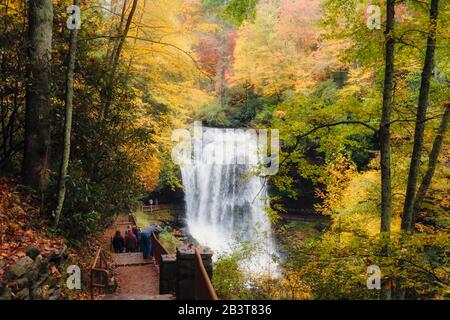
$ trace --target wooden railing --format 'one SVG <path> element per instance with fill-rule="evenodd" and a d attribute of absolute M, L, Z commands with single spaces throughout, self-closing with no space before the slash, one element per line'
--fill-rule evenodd
<path fill-rule="evenodd" d="M 161 259 L 161 255 L 165 255 L 169 253 L 168 252 L 163 246 L 160 242 L 158 238 L 155 234 L 156 233 L 152 232 L 151 237 L 152 244 L 153 256 L 155 260 L 155 263 L 159 266 Z M 130 214 L 129 216 L 130 222 L 133 226 L 137 226 L 136 216 L 134 214 Z"/>
<path fill-rule="evenodd" d="M 137 220 L 135 214 L 131 213 L 127 216 L 129 216 L 129 221 L 132 226 L 136 226 L 137 228 Z"/>
<path fill-rule="evenodd" d="M 142 211 L 145 212 L 153 212 L 165 210 L 173 209 L 173 205 L 169 204 L 160 204 L 156 205 L 143 205 L 142 207 Z"/>
<path fill-rule="evenodd" d="M 151 237 L 152 244 L 153 256 L 156 264 L 159 266 L 161 261 L 161 256 L 164 255 L 168 254 L 168 252 L 162 245 L 157 237 L 153 231 Z"/>
<path fill-rule="evenodd" d="M 109 273 L 107 260 L 104 253 L 101 248 L 98 248 L 95 258 L 90 270 L 90 283 L 91 299 L 94 300 L 94 292 L 96 288 L 102 289 L 105 294 L 107 290 L 109 283 Z"/>
<path fill-rule="evenodd" d="M 209 276 L 206 270 L 199 250 L 195 247 L 195 282 L 194 286 L 195 292 L 195 300 L 218 300 L 218 298 Z M 99 248 L 95 260 L 91 269 L 91 293 L 93 299 L 94 287 L 107 289 L 109 281 L 108 266 L 103 252 Z M 151 236 L 153 255 L 156 264 L 159 266 L 161 262 L 161 256 L 169 253 L 163 246 L 154 232 L 152 232 Z M 164 210 L 163 208 L 174 208 L 169 205 L 153 205 L 153 211 Z M 130 222 L 133 226 L 137 226 L 137 223 L 135 215 L 131 214 L 129 216 Z M 143 211 L 147 211 L 144 208 L 151 206 L 143 206 Z M 106 280 L 106 284 L 103 282 L 100 280 Z M 98 282 L 94 282 L 96 278 Z M 155 209 L 156 206 L 159 209 Z"/>
<path fill-rule="evenodd" d="M 217 295 L 205 268 L 199 250 L 195 247 L 195 300 L 218 300 Z"/>

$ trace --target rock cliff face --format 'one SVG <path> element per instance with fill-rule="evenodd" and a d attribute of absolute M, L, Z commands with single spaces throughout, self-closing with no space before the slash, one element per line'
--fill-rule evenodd
<path fill-rule="evenodd" d="M 62 298 L 61 289 L 61 275 L 58 270 L 59 263 L 66 258 L 65 248 L 56 250 L 44 258 L 38 248 L 34 247 L 29 247 L 26 252 L 26 255 L 5 269 L 4 276 L 4 280 L 0 280 L 0 300 L 58 300 Z"/>

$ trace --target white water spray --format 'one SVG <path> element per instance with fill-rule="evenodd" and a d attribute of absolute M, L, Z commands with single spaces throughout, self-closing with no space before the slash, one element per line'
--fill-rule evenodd
<path fill-rule="evenodd" d="M 258 146 L 256 134 L 242 130 L 202 128 L 200 139 L 194 137 L 193 143 L 194 149 L 194 159 L 181 167 L 182 179 L 185 190 L 186 212 L 188 231 L 200 244 L 207 246 L 214 250 L 216 256 L 230 251 L 235 245 L 244 243 L 251 247 L 255 246 L 254 255 L 247 258 L 247 266 L 251 266 L 251 271 L 258 272 L 270 268 L 272 258 L 276 253 L 274 242 L 272 236 L 271 225 L 264 208 L 268 206 L 266 181 L 261 177 L 252 173 L 262 156 L 258 153 Z"/>

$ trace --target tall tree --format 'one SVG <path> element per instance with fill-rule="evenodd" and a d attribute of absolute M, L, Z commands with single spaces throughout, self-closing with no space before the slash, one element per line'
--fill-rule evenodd
<path fill-rule="evenodd" d="M 385 57 L 385 74 L 383 94 L 382 114 L 380 124 L 379 136 L 381 159 L 380 158 L 381 170 L 381 229 L 383 244 L 382 250 L 384 255 L 388 255 L 388 245 L 390 237 L 392 210 L 391 168 L 391 152 L 390 129 L 393 96 L 394 76 L 394 60 L 395 40 L 393 35 L 395 23 L 395 0 L 387 0 L 387 16 L 385 34 L 386 38 Z M 384 283 L 382 290 L 382 296 L 385 300 L 391 298 L 390 288 Z"/>
<path fill-rule="evenodd" d="M 53 5 L 51 0 L 35 0 L 28 2 L 29 10 L 29 40 L 27 70 L 26 105 L 25 128 L 25 147 L 22 172 L 23 182 L 33 188 L 40 192 L 42 201 L 43 201 L 43 193 L 47 189 L 49 178 L 50 134 L 50 83 L 51 61 L 52 33 L 53 17 Z"/>
<path fill-rule="evenodd" d="M 117 47 L 113 50 L 111 58 L 111 63 L 108 76 L 106 80 L 105 97 L 104 107 L 101 115 L 101 119 L 103 119 L 108 111 L 112 101 L 112 97 L 114 86 L 115 79 L 117 68 L 122 50 L 124 44 L 132 23 L 138 4 L 138 0 L 133 0 L 129 15 L 128 15 L 124 30 L 122 32 L 122 25 L 125 13 L 125 9 L 127 5 L 127 1 L 124 2 L 124 8 L 122 12 L 121 21 L 119 27 L 119 33 Z"/>
<path fill-rule="evenodd" d="M 424 140 L 425 123 L 428 105 L 430 85 L 430 81 L 434 67 L 434 59 L 436 43 L 436 36 L 439 0 L 431 0 L 430 11 L 430 28 L 427 41 L 427 45 L 424 65 L 422 73 L 421 83 L 418 106 L 416 117 L 413 151 L 411 159 L 407 185 L 406 196 L 404 204 L 402 220 L 401 226 L 403 231 L 411 232 L 414 227 L 413 218 L 414 205 L 417 187 L 421 158 Z"/>
<path fill-rule="evenodd" d="M 74 74 L 77 46 L 77 42 L 78 28 L 76 27 L 70 31 L 70 37 L 69 50 L 67 64 L 66 94 L 65 107 L 66 107 L 65 114 L 63 153 L 60 169 L 58 188 L 58 202 L 55 214 L 55 224 L 59 223 L 60 218 L 65 198 L 66 190 L 66 181 L 68 165 L 69 164 L 71 140 L 73 104 L 73 100 L 74 90 L 73 91 Z M 74 0 L 73 4 L 79 7 L 80 3 L 80 0 Z"/>
<path fill-rule="evenodd" d="M 448 122 L 450 117 L 450 105 L 447 101 L 445 108 L 445 112 L 442 119 L 438 132 L 434 141 L 432 149 L 429 156 L 428 166 L 427 170 L 418 190 L 417 194 L 415 198 L 412 217 L 413 220 L 412 225 L 413 225 L 421 207 L 422 202 L 431 183 L 436 167 L 436 166 L 448 126 Z"/>
<path fill-rule="evenodd" d="M 387 40 L 385 50 L 385 73 L 383 95 L 382 113 L 379 132 L 380 138 L 381 160 L 381 232 L 389 233 L 391 228 L 392 206 L 391 175 L 391 154 L 390 127 L 392 108 L 394 76 L 394 58 L 395 40 L 393 35 L 395 20 L 395 0 L 387 0 L 387 17 L 385 33 Z"/>

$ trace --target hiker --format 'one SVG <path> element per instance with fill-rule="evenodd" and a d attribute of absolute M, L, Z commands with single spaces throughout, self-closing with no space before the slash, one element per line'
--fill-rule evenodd
<path fill-rule="evenodd" d="M 141 235 L 143 243 L 144 248 L 143 253 L 144 259 L 148 259 L 149 257 L 153 255 L 152 252 L 152 233 L 155 233 L 155 235 L 159 235 L 159 234 L 162 230 L 159 225 L 155 224 L 150 224 L 148 227 L 143 230 Z"/>
<path fill-rule="evenodd" d="M 140 227 L 138 227 L 137 230 L 137 238 L 139 247 L 138 250 L 139 252 L 143 252 L 144 250 L 144 244 L 142 238 L 142 231 Z"/>
<path fill-rule="evenodd" d="M 133 234 L 137 237 L 135 238 L 138 238 L 138 227 L 137 226 L 133 226 L 132 229 Z"/>
<path fill-rule="evenodd" d="M 113 239 L 113 244 L 114 252 L 117 253 L 122 253 L 125 245 L 124 239 L 121 235 L 120 231 L 117 230 L 114 238 Z"/>
<path fill-rule="evenodd" d="M 125 243 L 126 251 L 127 253 L 131 252 L 135 252 L 137 247 L 137 239 L 135 235 L 134 235 L 132 231 L 128 231 L 128 232 L 125 239 Z"/>
<path fill-rule="evenodd" d="M 130 231 L 131 232 L 132 232 L 132 228 L 131 225 L 128 225 L 124 233 L 124 237 L 126 237 Z"/>

